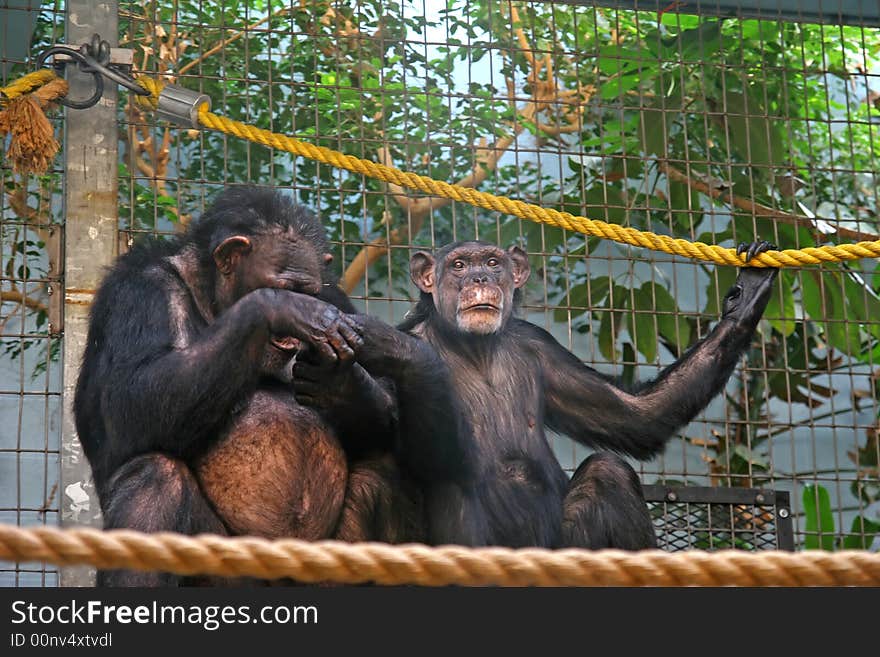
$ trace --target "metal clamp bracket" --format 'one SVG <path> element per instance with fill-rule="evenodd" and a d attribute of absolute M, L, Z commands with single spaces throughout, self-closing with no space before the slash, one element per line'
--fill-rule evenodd
<path fill-rule="evenodd" d="M 39 56 L 37 63 L 39 67 L 44 67 L 49 56 L 53 57 L 52 65 L 60 71 L 67 63 L 76 62 L 82 72 L 93 75 L 95 90 L 90 98 L 83 100 L 74 100 L 60 97 L 57 102 L 72 109 L 84 109 L 94 106 L 103 96 L 105 77 L 139 95 L 149 95 L 149 92 L 134 81 L 130 75 L 133 56 L 131 51 L 111 47 L 108 42 L 95 33 L 90 41 L 83 44 L 78 48 L 67 45 L 58 45 L 50 47 Z"/>
<path fill-rule="evenodd" d="M 204 94 L 171 84 L 166 84 L 159 95 L 156 113 L 158 118 L 168 120 L 180 125 L 197 129 L 201 127 L 198 116 L 200 107 L 207 102 L 209 110 L 211 106 L 211 98 Z"/>

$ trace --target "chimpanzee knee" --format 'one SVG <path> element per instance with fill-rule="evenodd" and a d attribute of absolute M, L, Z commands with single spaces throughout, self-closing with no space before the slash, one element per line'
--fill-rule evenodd
<path fill-rule="evenodd" d="M 609 453 L 596 453 L 584 461 L 573 475 L 563 505 L 563 546 L 593 549 L 611 548 L 636 550 L 656 547 L 656 537 L 637 473 L 627 462 L 617 455 Z"/>
<path fill-rule="evenodd" d="M 194 477 L 185 463 L 167 455 L 153 453 L 134 458 L 114 473 L 100 493 L 105 530 L 124 528 L 150 533 L 167 531 L 193 535 L 201 533 L 227 534 L 226 529 L 204 497 Z M 184 582 L 179 577 L 166 573 L 142 572 L 122 570 L 98 571 L 97 586 L 173 586 Z"/>
<path fill-rule="evenodd" d="M 423 516 L 420 496 L 412 483 L 401 477 L 400 471 L 392 458 L 386 455 L 360 461 L 353 465 L 350 470 L 343 508 L 334 538 L 348 542 L 379 541 L 391 543 L 412 542 L 421 542 L 425 540 Z"/>

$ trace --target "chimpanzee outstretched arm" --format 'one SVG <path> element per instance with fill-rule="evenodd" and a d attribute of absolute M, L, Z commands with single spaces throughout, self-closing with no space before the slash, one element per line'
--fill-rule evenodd
<path fill-rule="evenodd" d="M 644 459 L 656 455 L 675 431 L 688 423 L 723 389 L 739 358 L 747 347 L 767 302 L 776 270 L 747 268 L 741 270 L 737 282 L 725 298 L 725 307 L 721 320 L 709 335 L 688 350 L 686 354 L 662 372 L 659 377 L 633 392 L 627 392 L 594 370 L 585 366 L 544 331 L 534 326 L 529 343 L 538 355 L 546 390 L 546 422 L 550 427 L 586 444 L 606 448 Z"/>
<path fill-rule="evenodd" d="M 373 377 L 387 377 L 393 382 L 396 395 L 399 421 L 399 455 L 415 475 L 426 480 L 463 479 L 469 476 L 468 467 L 473 461 L 470 457 L 470 445 L 466 438 L 462 421 L 446 364 L 428 343 L 394 328 L 375 318 L 365 315 L 356 315 L 364 345 L 357 350 L 357 360 Z"/>
<path fill-rule="evenodd" d="M 173 313 L 186 305 L 186 298 L 172 298 L 176 292 L 135 279 L 127 282 L 133 289 L 120 285 L 105 303 L 117 304 L 115 311 L 104 315 L 104 323 L 94 330 L 104 352 L 93 355 L 103 365 L 88 374 L 86 398 L 98 385 L 108 444 L 98 451 L 111 470 L 133 454 L 157 450 L 188 457 L 216 435 L 217 423 L 225 420 L 237 402 L 254 390 L 262 354 L 270 334 L 293 335 L 321 351 L 344 358 L 352 357 L 360 339 L 352 321 L 334 307 L 309 296 L 278 289 L 258 289 L 244 296 L 205 328 L 188 327 L 193 337 L 181 344 L 181 334 L 188 329 L 175 325 L 175 317 L 185 323 L 193 317 Z"/>

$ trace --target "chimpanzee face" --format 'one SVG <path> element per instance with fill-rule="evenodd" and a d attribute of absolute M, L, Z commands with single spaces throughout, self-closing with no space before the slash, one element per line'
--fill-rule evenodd
<path fill-rule="evenodd" d="M 512 314 L 514 290 L 523 286 L 530 275 L 527 255 L 516 246 L 506 251 L 485 242 L 464 242 L 442 249 L 436 259 L 424 252 L 415 253 L 411 261 L 411 273 L 414 281 L 422 291 L 432 295 L 436 309 L 447 324 L 463 332 L 480 335 L 490 335 L 500 330 Z"/>
<path fill-rule="evenodd" d="M 238 235 L 228 238 L 215 250 L 214 257 L 218 269 L 226 280 L 229 291 L 228 301 L 230 305 L 251 291 L 261 288 L 279 288 L 310 295 L 317 295 L 321 290 L 324 265 L 333 258 L 328 254 L 319 253 L 314 244 L 291 229 L 273 227 L 265 233 L 247 236 Z"/>

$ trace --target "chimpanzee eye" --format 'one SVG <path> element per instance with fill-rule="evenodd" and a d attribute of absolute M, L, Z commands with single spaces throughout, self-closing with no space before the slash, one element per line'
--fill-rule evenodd
<path fill-rule="evenodd" d="M 461 260 L 455 260 L 453 263 L 453 268 L 456 270 L 460 270 L 464 269 L 465 265 L 465 263 Z"/>
<path fill-rule="evenodd" d="M 497 258 L 490 258 L 487 262 L 487 266 L 491 267 L 495 267 L 499 265 L 499 262 Z"/>

